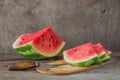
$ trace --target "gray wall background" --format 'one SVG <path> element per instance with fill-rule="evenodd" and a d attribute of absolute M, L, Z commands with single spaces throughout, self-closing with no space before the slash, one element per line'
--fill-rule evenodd
<path fill-rule="evenodd" d="M 59 36 L 67 42 L 65 49 L 87 42 L 95 42 L 93 43 L 99 42 L 103 43 L 105 47 L 114 51 L 120 51 L 120 0 L 0 0 L 0 52 L 14 52 L 11 45 L 16 39 L 20 34 L 34 32 L 44 28 L 47 26 L 52 26 L 52 27 Z"/>

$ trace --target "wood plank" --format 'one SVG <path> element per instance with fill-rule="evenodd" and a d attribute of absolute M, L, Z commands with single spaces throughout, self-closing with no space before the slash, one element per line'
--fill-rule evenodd
<path fill-rule="evenodd" d="M 71 74 L 81 72 L 92 69 L 99 67 L 104 65 L 106 63 L 103 63 L 99 64 L 91 65 L 87 67 L 77 67 L 69 65 L 64 65 L 51 68 L 48 68 L 38 67 L 36 70 L 41 73 L 48 74 L 60 74 L 58 75 Z M 63 60 L 61 64 L 65 64 L 63 62 Z"/>
<path fill-rule="evenodd" d="M 57 60 L 52 62 L 47 63 L 47 64 L 52 65 L 57 65 L 66 64 L 66 63 L 62 58 L 61 60 Z"/>

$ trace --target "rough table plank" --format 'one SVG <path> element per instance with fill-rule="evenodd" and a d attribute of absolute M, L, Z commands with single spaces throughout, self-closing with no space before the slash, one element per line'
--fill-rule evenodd
<path fill-rule="evenodd" d="M 38 72 L 34 70 L 20 71 L 10 71 L 7 69 L 7 65 L 12 62 L 14 62 L 13 60 L 11 61 L 1 61 L 0 64 L 0 80 L 29 80 L 27 79 L 32 80 L 120 80 L 120 75 L 119 77 L 120 71 L 120 56 L 118 55 L 114 56 L 111 57 L 113 58 L 104 65 L 104 66 L 94 69 L 79 73 L 68 75 L 49 75 L 38 73 Z M 50 60 L 43 60 L 40 62 L 45 62 Z M 119 54 L 118 52 L 117 54 Z"/>

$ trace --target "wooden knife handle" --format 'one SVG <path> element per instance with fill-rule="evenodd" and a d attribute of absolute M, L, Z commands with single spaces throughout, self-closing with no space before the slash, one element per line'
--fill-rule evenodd
<path fill-rule="evenodd" d="M 36 67 L 36 63 L 32 61 L 21 61 L 13 63 L 12 63 L 8 65 L 8 69 L 11 70 L 24 70 L 34 68 Z"/>

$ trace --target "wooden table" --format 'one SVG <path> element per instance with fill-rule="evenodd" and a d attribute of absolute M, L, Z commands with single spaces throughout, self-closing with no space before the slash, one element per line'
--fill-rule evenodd
<path fill-rule="evenodd" d="M 7 57 L 4 55 L 5 56 L 1 55 L 0 56 L 0 80 L 120 80 L 120 52 L 114 52 L 112 55 L 112 59 L 105 64 L 104 66 L 94 69 L 79 73 L 67 75 L 51 75 L 38 73 L 36 70 L 18 71 L 10 71 L 7 69 L 7 65 L 12 62 L 17 61 L 20 59 L 15 59 L 14 61 L 14 59 L 12 56 L 11 58 L 13 58 L 13 59 L 10 59 L 10 56 L 9 55 L 9 60 L 5 59 Z M 45 62 L 50 60 L 43 60 L 40 62 Z M 50 59 L 51 61 L 54 59 Z"/>

